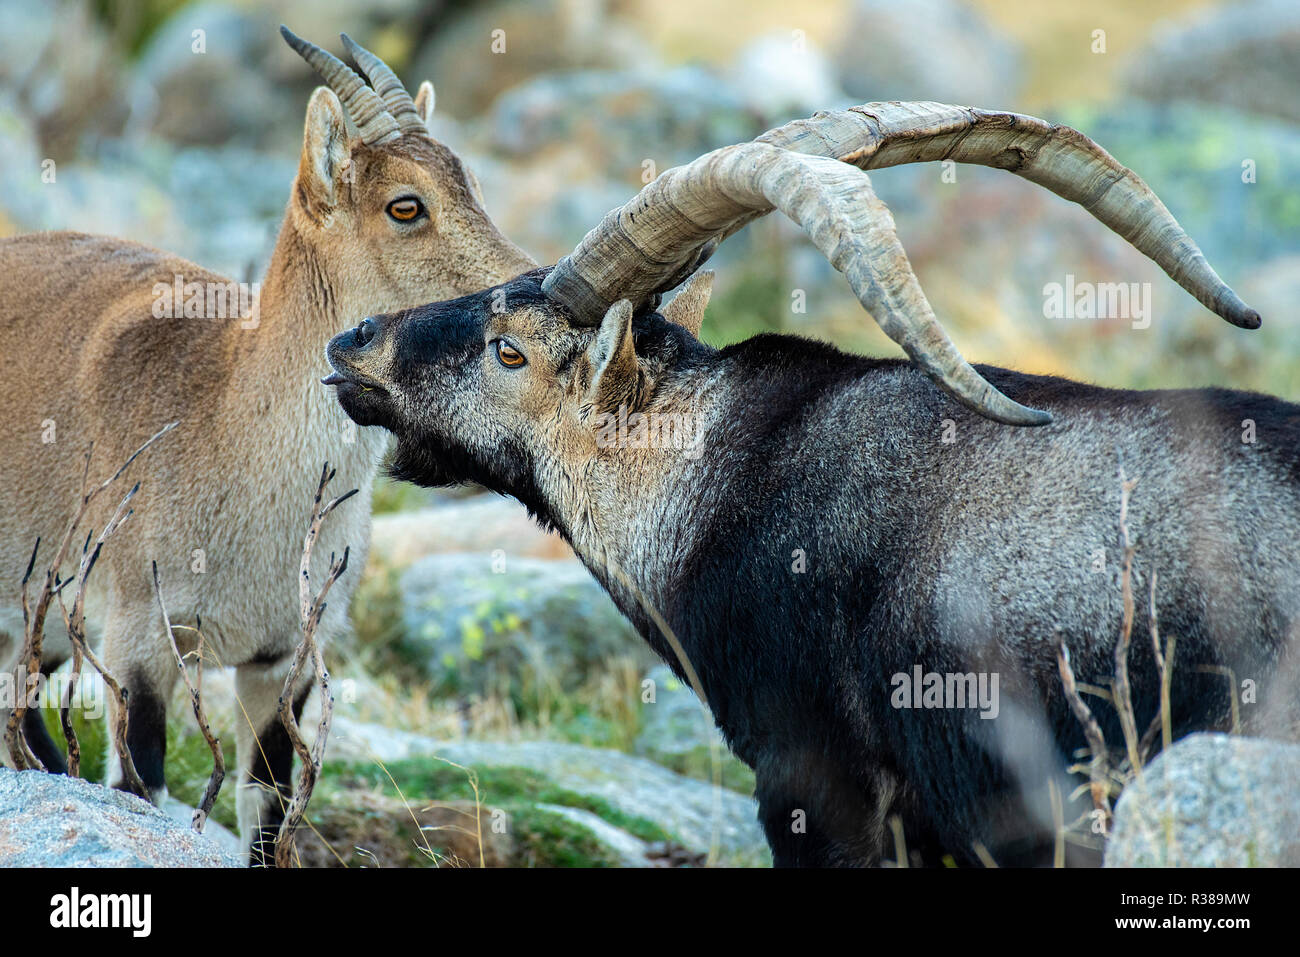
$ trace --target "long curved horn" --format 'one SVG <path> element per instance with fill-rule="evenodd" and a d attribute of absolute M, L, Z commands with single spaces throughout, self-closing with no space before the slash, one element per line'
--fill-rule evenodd
<path fill-rule="evenodd" d="M 320 74 L 330 88 L 339 96 L 343 106 L 354 123 L 363 142 L 369 145 L 378 145 L 400 137 L 401 133 L 398 123 L 386 110 L 384 102 L 376 92 L 370 89 L 360 77 L 340 60 L 321 48 L 299 37 L 282 24 L 280 31 L 287 43 Z"/>
<path fill-rule="evenodd" d="M 939 385 L 964 404 L 983 415 L 1011 425 L 1040 425 L 1051 421 L 1050 414 L 1015 403 L 987 382 L 963 359 L 934 316 L 895 233 L 892 215 L 876 196 L 866 173 L 831 158 L 814 156 L 756 142 L 721 149 L 663 173 L 622 208 L 611 212 L 545 279 L 542 291 L 568 308 L 576 322 L 594 324 L 603 315 L 601 303 L 614 289 L 637 305 L 644 302 L 682 269 L 682 262 L 695 262 L 701 247 L 739 222 L 779 209 L 798 224 L 835 267 L 845 275 L 862 305 L 887 333 Z"/>
<path fill-rule="evenodd" d="M 397 122 L 400 129 L 405 133 L 414 133 L 424 136 L 428 136 L 428 131 L 415 108 L 413 100 L 401 82 L 390 68 L 378 57 L 351 39 L 347 34 L 340 35 L 345 48 L 366 76 L 374 90 L 383 100 L 389 113 Z"/>
<path fill-rule="evenodd" d="M 887 103 L 862 106 L 791 123 L 763 135 L 758 142 L 788 152 L 836 160 L 862 169 L 947 158 L 1008 169 L 1079 203 L 1157 262 L 1201 302 L 1232 323 L 1248 328 L 1259 327 L 1259 317 L 1222 282 L 1194 243 L 1145 183 L 1081 133 L 1029 117 L 927 103 Z M 707 258 L 720 241 L 780 204 L 769 202 L 738 212 L 730 194 L 731 183 L 709 196 L 697 189 L 667 188 L 654 181 L 624 207 L 610 212 L 548 276 L 543 288 L 550 297 L 566 306 L 578 322 L 596 324 L 613 301 L 627 297 L 638 305 L 683 280 Z M 860 293 L 859 298 L 886 332 L 947 391 L 975 410 L 998 420 L 1026 424 L 1046 422 L 1043 414 L 1019 406 L 1011 414 L 994 412 L 989 402 L 1009 402 L 967 365 L 941 330 L 893 232 L 893 221 L 864 176 L 855 180 L 883 221 L 876 226 L 892 240 L 879 246 L 892 257 L 877 268 L 905 293 L 876 304 L 895 309 L 887 315 L 876 311 Z M 703 159 L 663 174 L 683 183 L 698 175 Z M 689 192 L 694 205 L 687 210 L 676 205 L 678 192 Z"/>
<path fill-rule="evenodd" d="M 1008 170 L 1079 204 L 1155 262 L 1208 309 L 1240 328 L 1259 328 L 1261 318 L 1221 280 L 1198 247 L 1146 183 L 1087 136 L 1071 128 L 1024 115 L 928 102 L 890 102 L 868 104 L 790 122 L 758 137 L 757 141 L 812 155 L 830 156 L 865 170 L 917 162 L 950 160 Z"/>

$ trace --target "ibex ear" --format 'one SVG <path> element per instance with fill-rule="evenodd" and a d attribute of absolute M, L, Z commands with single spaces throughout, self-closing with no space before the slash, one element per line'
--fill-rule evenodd
<path fill-rule="evenodd" d="M 711 295 L 715 273 L 711 270 L 697 272 L 685 285 L 662 311 L 665 318 L 674 323 L 685 328 L 695 337 L 699 337 L 705 310 Z"/>
<path fill-rule="evenodd" d="M 607 310 L 595 340 L 588 348 L 587 357 L 592 372 L 585 402 L 597 413 L 615 411 L 622 405 L 634 410 L 639 402 L 644 380 L 635 352 L 632 325 L 633 310 L 630 301 L 625 299 L 617 302 Z"/>
<path fill-rule="evenodd" d="M 475 198 L 481 207 L 486 208 L 486 204 L 483 195 L 480 184 L 476 176 L 470 168 L 462 164 L 468 184 Z"/>
<path fill-rule="evenodd" d="M 415 109 L 422 122 L 428 127 L 435 108 L 435 95 L 434 86 L 426 80 L 421 83 L 414 100 Z"/>
<path fill-rule="evenodd" d="M 308 105 L 304 134 L 304 142 L 299 171 L 299 179 L 305 200 L 313 207 L 308 211 L 315 215 L 323 215 L 336 206 L 339 200 L 339 187 L 346 169 L 351 162 L 345 116 L 337 96 L 329 88 L 321 87 L 315 90 Z"/>

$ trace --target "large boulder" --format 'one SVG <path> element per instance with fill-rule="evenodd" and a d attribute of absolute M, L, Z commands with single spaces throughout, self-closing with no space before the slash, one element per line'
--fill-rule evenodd
<path fill-rule="evenodd" d="M 691 855 L 706 855 L 716 846 L 718 863 L 734 866 L 768 866 L 770 857 L 752 797 L 671 771 L 652 761 L 609 749 L 548 741 L 513 741 L 445 740 L 336 717 L 326 755 L 327 765 L 387 766 L 423 758 L 467 768 L 523 769 L 544 777 L 548 785 L 602 802 L 621 815 L 653 823 Z M 631 853 L 635 846 L 608 833 L 596 833 L 597 838 L 621 857 Z M 666 850 L 651 843 L 640 852 L 653 864 L 659 864 Z M 536 783 L 530 783 L 527 796 L 535 798 Z M 482 798 L 489 803 L 496 799 L 490 789 Z M 439 794 L 420 794 L 419 799 L 439 799 Z M 408 801 L 415 801 L 417 796 L 406 794 Z"/>
<path fill-rule="evenodd" d="M 140 798 L 78 779 L 36 771 L 19 772 L 0 767 L 0 867 L 240 867 L 244 863 L 211 838 L 197 834 Z"/>
<path fill-rule="evenodd" d="M 183 6 L 155 31 L 141 53 L 130 89 L 134 125 L 180 144 L 224 145 L 233 142 L 290 146 L 300 141 L 306 101 L 298 96 L 302 80 L 315 79 L 307 65 L 289 53 L 270 19 L 214 1 Z M 297 84 L 277 82 L 283 78 L 268 74 L 268 63 L 278 69 L 292 58 L 296 61 Z M 327 38 L 315 37 L 329 49 L 337 49 Z"/>
<path fill-rule="evenodd" d="M 372 560 L 388 567 L 405 568 L 427 555 L 460 552 L 489 556 L 499 548 L 509 557 L 572 558 L 573 552 L 558 534 L 544 530 L 517 500 L 486 494 L 447 501 L 422 509 L 377 515 L 373 520 L 370 554 Z"/>
<path fill-rule="evenodd" d="M 721 737 L 707 708 L 702 707 L 700 700 L 689 686 L 678 679 L 666 665 L 658 665 L 647 674 L 646 680 L 653 683 L 653 700 L 645 700 L 648 696 L 643 694 L 641 728 L 637 740 L 637 750 L 651 754 L 681 754 L 708 748 L 714 743 L 721 744 Z"/>
<path fill-rule="evenodd" d="M 915 0 L 906 4 L 888 0 L 855 0 L 837 57 L 839 83 L 860 101 L 925 100 L 1005 108 L 1015 102 L 1022 80 L 1019 50 L 976 9 L 958 0 Z"/>
<path fill-rule="evenodd" d="M 1274 116 L 1300 124 L 1300 102 L 1294 93 L 1300 86 L 1300 7 L 1292 0 L 1248 0 L 1221 4 L 1198 11 L 1159 30 L 1147 46 L 1135 53 L 1128 68 L 1127 85 L 1130 93 L 1154 101 L 1199 101 Z"/>
<path fill-rule="evenodd" d="M 453 554 L 428 556 L 410 567 L 400 578 L 405 642 L 410 659 L 426 662 L 425 672 L 439 690 L 467 694 L 504 694 L 526 709 L 540 697 L 577 690 L 594 672 L 607 670 L 618 659 L 648 664 L 654 657 L 593 577 L 577 560 L 550 560 L 512 557 L 502 552 L 495 554 Z"/>
<path fill-rule="evenodd" d="M 22 0 L 0 0 L 0 96 L 11 96 L 35 127 L 41 155 L 63 162 L 75 151 L 86 134 L 109 134 L 120 130 L 128 112 L 122 92 L 123 58 L 115 47 L 113 38 L 93 11 L 94 4 L 80 0 L 35 4 Z M 22 166 L 13 164 L 6 152 L 6 169 L 22 172 Z"/>
<path fill-rule="evenodd" d="M 485 111 L 499 94 L 539 74 L 569 69 L 612 68 L 653 61 L 649 48 L 625 21 L 610 11 L 607 0 L 577 3 L 560 0 L 507 0 L 503 2 L 477 3 L 434 33 L 412 59 L 411 77 L 431 79 L 438 89 L 438 108 L 460 117 L 474 117 Z"/>
<path fill-rule="evenodd" d="M 1113 830 L 1105 854 L 1106 867 L 1213 867 L 1300 866 L 1300 805 L 1295 786 L 1300 779 L 1300 745 L 1207 732 L 1182 739 L 1145 768 L 1141 779 L 1129 783 L 1117 804 Z"/>

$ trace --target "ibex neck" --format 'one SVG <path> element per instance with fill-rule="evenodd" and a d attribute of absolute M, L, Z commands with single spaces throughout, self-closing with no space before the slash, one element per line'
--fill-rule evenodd
<path fill-rule="evenodd" d="M 702 373 L 657 394 L 654 401 L 638 414 L 613 412 L 597 432 L 603 445 L 581 469 L 567 475 L 543 476 L 556 519 L 577 553 L 634 622 L 661 627 L 668 608 L 695 539 L 686 531 L 706 522 L 715 505 L 717 476 L 711 476 L 706 454 L 709 433 L 716 427 L 718 409 L 708 395 L 708 376 Z"/>
<path fill-rule="evenodd" d="M 264 279 L 256 326 L 233 331 L 231 386 L 227 401 L 238 408 L 237 414 L 265 421 L 269 427 L 282 429 L 286 441 L 313 461 L 309 474 L 314 477 L 322 461 L 342 468 L 348 482 L 368 486 L 385 440 L 376 430 L 357 430 L 338 405 L 333 390 L 318 381 L 330 369 L 323 353 L 328 340 L 355 319 L 347 313 L 348 303 L 340 301 L 338 277 L 332 274 L 312 243 L 295 229 L 291 214 L 286 219 Z"/>
<path fill-rule="evenodd" d="M 260 298 L 261 314 L 256 339 L 259 348 L 279 351 L 283 355 L 297 357 L 314 366 L 321 365 L 324 346 L 333 335 L 345 328 L 349 317 L 341 316 L 336 279 L 325 266 L 314 245 L 301 235 L 290 219 L 286 218 L 265 276 Z"/>

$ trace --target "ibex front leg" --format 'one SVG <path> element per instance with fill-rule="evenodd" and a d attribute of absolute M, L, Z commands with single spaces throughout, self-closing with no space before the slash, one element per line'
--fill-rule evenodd
<path fill-rule="evenodd" d="M 276 839 L 292 794 L 293 748 L 287 733 L 277 714 L 278 703 L 293 657 L 292 651 L 270 662 L 258 660 L 239 666 L 236 673 L 236 689 L 243 711 L 238 717 L 238 776 L 237 804 L 240 833 L 251 866 L 274 866 Z M 307 672 L 294 690 L 293 710 L 296 718 L 300 716 L 312 683 L 312 674 Z"/>
<path fill-rule="evenodd" d="M 166 744 L 166 706 L 177 678 L 166 633 L 149 599 L 145 597 L 134 607 L 111 610 L 106 623 L 103 664 L 127 692 L 127 721 L 126 744 L 139 777 L 155 805 L 160 805 L 167 795 L 164 775 Z M 115 789 L 131 792 L 113 741 L 113 729 L 117 727 L 117 702 L 112 694 L 106 694 L 108 709 L 107 719 L 108 783 Z"/>

